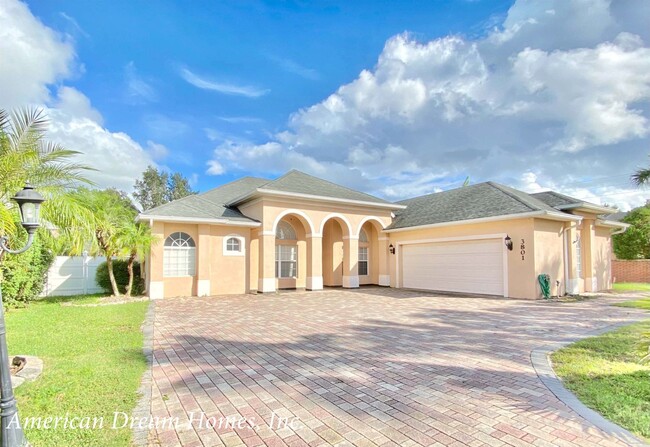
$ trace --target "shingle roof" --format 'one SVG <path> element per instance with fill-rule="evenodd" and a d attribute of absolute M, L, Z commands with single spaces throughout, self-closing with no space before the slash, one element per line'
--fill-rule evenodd
<path fill-rule="evenodd" d="M 245 177 L 238 180 L 200 194 L 188 196 L 151 209 L 145 211 L 143 215 L 148 215 L 168 217 L 180 217 L 198 219 L 226 219 L 238 221 L 254 222 L 254 220 L 245 216 L 235 207 L 230 207 L 226 205 L 236 198 L 244 195 L 269 182 L 266 178 Z"/>
<path fill-rule="evenodd" d="M 557 212 L 554 208 L 524 192 L 493 182 L 486 182 L 442 192 L 430 194 L 398 202 L 408 207 L 403 210 L 395 212 L 396 217 L 391 225 L 386 229 L 394 229 L 433 224 L 507 215 L 527 213 L 537 211 Z"/>
<path fill-rule="evenodd" d="M 621 222 L 629 213 L 630 212 L 619 212 L 606 216 L 606 220 L 615 221 Z"/>
<path fill-rule="evenodd" d="M 348 188 L 301 172 L 302 171 L 292 170 L 275 180 L 271 181 L 259 188 L 262 190 L 269 190 L 311 195 L 339 199 L 359 201 L 386 204 L 392 204 L 390 202 L 371 195 Z"/>
<path fill-rule="evenodd" d="M 558 193 L 554 191 L 544 191 L 546 192 L 535 193 L 530 195 L 538 199 L 555 208 L 570 205 L 576 205 L 586 203 L 582 200 Z"/>

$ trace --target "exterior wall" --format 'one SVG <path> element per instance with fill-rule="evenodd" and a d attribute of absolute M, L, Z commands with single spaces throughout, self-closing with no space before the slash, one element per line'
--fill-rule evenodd
<path fill-rule="evenodd" d="M 534 220 L 535 229 L 535 249 L 534 253 L 535 265 L 535 279 L 541 274 L 548 274 L 550 277 L 551 291 L 551 295 L 556 296 L 560 296 L 565 294 L 566 285 L 565 278 L 565 262 L 564 264 L 565 251 L 564 232 L 565 226 L 564 222 L 536 219 Z M 542 293 L 538 281 L 536 281 L 536 297 L 541 297 Z"/>
<path fill-rule="evenodd" d="M 617 282 L 633 282 L 650 283 L 650 259 L 642 259 L 638 260 L 612 260 L 612 281 Z"/>
<path fill-rule="evenodd" d="M 324 228 L 322 245 L 323 249 L 322 263 L 323 283 L 326 286 L 342 286 L 343 282 L 343 253 L 344 249 L 343 238 L 343 231 L 339 223 L 334 220 L 331 220 L 326 223 Z"/>
<path fill-rule="evenodd" d="M 595 291 L 610 290 L 612 287 L 612 258 L 611 229 L 600 227 L 596 227 L 594 233 L 594 237 L 592 253 L 593 276 L 595 280 Z"/>
<path fill-rule="evenodd" d="M 390 255 L 390 287 L 401 287 L 401 274 L 398 270 L 398 259 L 400 255 L 400 245 L 410 241 L 432 241 L 442 239 L 468 238 L 484 235 L 497 235 L 503 239 L 507 234 L 512 238 L 514 245 L 513 251 L 507 251 L 504 242 L 504 250 L 507 254 L 508 297 L 533 299 L 537 296 L 537 292 L 534 251 L 535 247 L 533 218 L 472 224 L 466 224 L 425 229 L 416 229 L 389 233 L 389 243 L 397 248 L 396 255 Z M 522 240 L 525 247 L 523 256 L 521 252 Z"/>
<path fill-rule="evenodd" d="M 246 227 L 241 227 L 218 225 L 172 223 L 166 222 L 153 222 L 152 233 L 158 237 L 158 242 L 153 245 L 147 262 L 149 283 L 148 290 L 152 298 L 163 298 L 185 296 L 229 294 L 236 294 L 245 293 L 250 290 L 248 281 L 250 264 L 249 257 L 251 250 L 251 245 L 255 246 L 251 239 L 251 230 Z M 164 240 L 173 232 L 183 232 L 189 234 L 194 240 L 196 245 L 195 276 L 165 277 L 163 271 Z M 244 239 L 242 255 L 224 255 L 223 241 L 232 235 Z"/>

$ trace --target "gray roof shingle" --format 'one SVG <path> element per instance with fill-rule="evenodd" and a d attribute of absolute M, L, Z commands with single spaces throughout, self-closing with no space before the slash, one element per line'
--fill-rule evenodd
<path fill-rule="evenodd" d="M 226 219 L 238 221 L 256 222 L 245 216 L 235 207 L 226 206 L 227 204 L 236 198 L 244 195 L 269 182 L 265 179 L 252 177 L 245 177 L 200 194 L 188 196 L 148 210 L 142 214 L 169 217 L 176 217 L 210 219 Z"/>
<path fill-rule="evenodd" d="M 395 211 L 396 217 L 388 229 L 394 229 L 482 218 L 525 213 L 537 211 L 557 212 L 554 208 L 524 192 L 493 182 L 487 182 L 431 194 L 398 202 L 407 206 L 405 210 Z"/>
<path fill-rule="evenodd" d="M 558 193 L 554 191 L 546 191 L 538 193 L 530 194 L 530 195 L 538 199 L 555 208 L 570 205 L 577 205 L 585 202 L 582 200 L 578 199 L 562 194 Z"/>
<path fill-rule="evenodd" d="M 262 190 L 271 190 L 340 199 L 368 202 L 382 204 L 391 204 L 392 202 L 330 182 L 304 173 L 296 170 L 292 170 L 275 180 L 269 182 L 260 188 Z"/>

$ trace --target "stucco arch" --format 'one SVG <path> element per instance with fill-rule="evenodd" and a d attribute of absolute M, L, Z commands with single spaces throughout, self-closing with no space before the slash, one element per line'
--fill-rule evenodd
<path fill-rule="evenodd" d="M 374 221 L 378 226 L 378 233 L 386 227 L 379 217 L 375 216 L 366 216 L 359 224 L 356 233 L 357 236 L 359 236 L 362 228 L 365 223 L 370 221 Z"/>
<path fill-rule="evenodd" d="M 342 214 L 338 213 L 330 213 L 321 220 L 320 230 L 319 235 L 323 235 L 325 225 L 329 220 L 333 218 L 337 218 L 344 222 L 347 228 L 348 233 L 347 236 L 353 236 L 353 231 L 352 226 L 348 218 Z M 358 233 L 355 234 L 358 236 Z"/>
<path fill-rule="evenodd" d="M 313 234 L 315 229 L 313 222 L 309 216 L 301 210 L 293 209 L 287 209 L 278 214 L 278 215 L 275 219 L 272 231 L 274 235 L 276 231 L 278 223 L 286 216 L 292 214 L 299 216 L 304 220 L 303 224 L 304 226 L 305 221 L 309 228 L 307 229 L 309 233 Z"/>

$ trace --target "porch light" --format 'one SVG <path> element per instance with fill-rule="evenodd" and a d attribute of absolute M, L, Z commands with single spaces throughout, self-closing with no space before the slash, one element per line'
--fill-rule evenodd
<path fill-rule="evenodd" d="M 513 249 L 513 241 L 507 234 L 504 240 L 506 248 L 510 251 L 514 250 Z"/>
<path fill-rule="evenodd" d="M 42 195 L 35 190 L 28 182 L 23 189 L 16 194 L 12 199 L 18 204 L 20 211 L 22 225 L 29 235 L 33 234 L 40 225 L 39 220 L 40 205 L 45 200 Z"/>
<path fill-rule="evenodd" d="M 395 254 L 395 248 L 391 243 L 388 248 L 389 248 L 389 252 L 392 254 Z"/>

